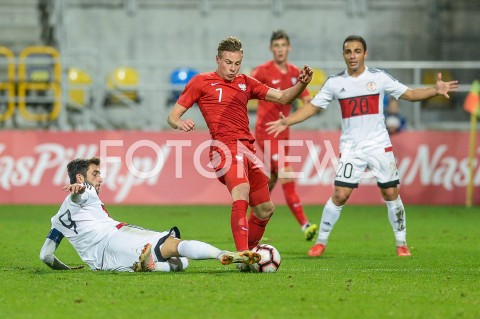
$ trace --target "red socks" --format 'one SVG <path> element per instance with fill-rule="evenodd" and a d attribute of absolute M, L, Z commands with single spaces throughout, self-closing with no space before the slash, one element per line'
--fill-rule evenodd
<path fill-rule="evenodd" d="M 301 226 L 305 225 L 308 221 L 299 198 L 295 190 L 295 186 L 294 182 L 289 182 L 281 185 L 283 189 L 285 198 L 288 205 L 294 216 L 300 225 Z"/>
<path fill-rule="evenodd" d="M 244 200 L 237 200 L 232 203 L 231 216 L 231 228 L 233 236 L 237 251 L 248 250 L 248 245 L 249 229 L 246 214 L 248 207 L 248 202 Z"/>
<path fill-rule="evenodd" d="M 251 211 L 248 222 L 249 224 L 248 245 L 248 249 L 252 249 L 256 246 L 257 246 L 263 235 L 265 231 L 266 225 L 268 224 L 269 220 L 270 219 L 264 220 L 262 220 L 258 219 Z"/>

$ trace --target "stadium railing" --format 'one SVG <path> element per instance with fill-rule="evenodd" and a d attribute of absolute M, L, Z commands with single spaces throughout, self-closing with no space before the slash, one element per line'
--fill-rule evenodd
<path fill-rule="evenodd" d="M 0 103 L 4 105 L 4 107 L 0 108 L 3 112 L 0 111 L 0 122 L 4 122 L 10 119 L 14 113 L 15 109 L 15 58 L 13 52 L 8 48 L 0 46 L 0 59 L 4 60 L 4 63 L 0 67 L 1 72 L 0 75 Z"/>
<path fill-rule="evenodd" d="M 60 57 L 59 53 L 55 48 L 46 46 L 34 46 L 24 48 L 19 55 L 18 76 L 18 106 L 20 115 L 25 119 L 29 121 L 40 122 L 50 122 L 57 119 L 62 108 L 61 93 L 62 95 L 62 75 Z"/>

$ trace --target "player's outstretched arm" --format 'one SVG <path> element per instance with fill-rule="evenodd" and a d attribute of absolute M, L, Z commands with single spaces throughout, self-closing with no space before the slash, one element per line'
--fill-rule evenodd
<path fill-rule="evenodd" d="M 84 268 L 84 266 L 82 265 L 74 267 L 70 267 L 59 260 L 54 254 L 54 253 L 58 246 L 56 242 L 49 238 L 46 238 L 43 246 L 40 252 L 40 259 L 49 267 L 54 270 L 75 270 Z"/>
<path fill-rule="evenodd" d="M 167 120 L 167 122 L 172 128 L 181 130 L 187 132 L 191 131 L 195 129 L 195 125 L 194 121 L 190 119 L 182 120 L 181 118 L 183 115 L 187 110 L 188 109 L 184 107 L 177 103 L 175 105 L 169 114 Z"/>
<path fill-rule="evenodd" d="M 442 74 L 438 72 L 435 87 L 426 88 L 408 89 L 404 94 L 399 97 L 409 101 L 419 101 L 427 99 L 434 97 L 438 95 L 442 95 L 449 99 L 449 95 L 448 93 L 457 91 L 459 87 L 457 80 L 445 82 L 442 79 Z"/>
<path fill-rule="evenodd" d="M 320 111 L 321 111 L 321 108 L 317 107 L 310 103 L 308 103 L 297 110 L 293 113 L 286 117 L 281 112 L 278 120 L 266 123 L 267 127 L 266 131 L 269 134 L 274 134 L 274 137 L 276 137 L 283 131 L 287 129 L 287 127 L 304 121 Z"/>
<path fill-rule="evenodd" d="M 288 89 L 282 90 L 278 90 L 271 88 L 267 93 L 265 100 L 276 103 L 285 104 L 291 104 L 300 96 L 312 79 L 313 75 L 313 71 L 309 66 L 305 65 L 301 71 L 296 84 Z"/>

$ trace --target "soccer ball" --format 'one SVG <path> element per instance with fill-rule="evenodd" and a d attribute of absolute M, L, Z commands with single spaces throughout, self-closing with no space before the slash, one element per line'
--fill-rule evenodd
<path fill-rule="evenodd" d="M 276 272 L 281 264 L 281 258 L 280 254 L 276 248 L 271 245 L 265 244 L 261 244 L 257 246 L 251 251 L 258 252 L 261 256 L 261 260 L 257 263 L 250 265 L 251 272 L 259 272 L 263 273 L 272 272 Z"/>

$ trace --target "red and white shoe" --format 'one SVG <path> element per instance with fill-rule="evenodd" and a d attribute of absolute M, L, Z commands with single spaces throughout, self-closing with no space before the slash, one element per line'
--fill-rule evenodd
<path fill-rule="evenodd" d="M 217 258 L 223 265 L 228 265 L 234 263 L 241 263 L 245 264 L 250 265 L 254 263 L 258 263 L 261 259 L 261 255 L 259 253 L 248 250 L 244 250 L 246 251 L 236 252 L 222 251 Z"/>
<path fill-rule="evenodd" d="M 397 256 L 404 257 L 412 256 L 411 255 L 409 248 L 405 245 L 404 246 L 400 246 L 396 247 L 396 250 Z"/>
<path fill-rule="evenodd" d="M 320 257 L 324 252 L 326 248 L 326 246 L 322 244 L 315 244 L 313 247 L 312 246 L 308 252 L 308 256 L 315 257 Z"/>

